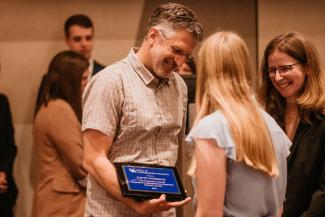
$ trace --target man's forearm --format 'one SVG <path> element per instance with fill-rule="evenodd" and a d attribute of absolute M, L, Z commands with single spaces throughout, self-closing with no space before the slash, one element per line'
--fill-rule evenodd
<path fill-rule="evenodd" d="M 108 160 L 106 156 L 102 155 L 93 161 L 90 167 L 88 167 L 89 173 L 109 194 L 124 203 L 132 208 L 135 202 L 131 199 L 123 197 L 121 193 L 115 168 L 112 163 Z"/>

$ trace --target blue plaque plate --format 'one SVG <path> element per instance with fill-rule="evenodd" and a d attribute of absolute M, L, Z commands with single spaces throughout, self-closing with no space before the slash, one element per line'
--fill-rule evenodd
<path fill-rule="evenodd" d="M 161 194 L 165 194 L 167 201 L 177 201 L 182 200 L 186 198 L 186 196 L 176 168 L 174 167 L 163 166 L 134 163 L 114 163 L 115 167 L 116 167 L 122 194 L 124 196 L 133 198 L 137 200 L 145 200 L 154 198 L 158 198 Z"/>

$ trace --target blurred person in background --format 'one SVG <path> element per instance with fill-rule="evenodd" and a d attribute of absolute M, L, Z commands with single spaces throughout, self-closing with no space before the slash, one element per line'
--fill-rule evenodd
<path fill-rule="evenodd" d="M 71 51 L 64 51 L 57 54 L 50 63 L 44 87 L 39 103 L 37 107 L 33 130 L 36 161 L 36 185 L 34 194 L 33 209 L 33 217 L 55 216 L 58 217 L 82 217 L 84 212 L 86 195 L 84 182 L 86 173 L 83 167 L 83 144 L 81 132 L 81 123 L 82 111 L 81 98 L 83 90 L 88 81 L 89 71 L 89 62 L 85 57 L 78 53 Z"/>
<path fill-rule="evenodd" d="M 76 14 L 71 16 L 66 20 L 64 25 L 65 41 L 70 50 L 81 54 L 88 60 L 89 64 L 89 78 L 93 76 L 106 67 L 94 60 L 92 52 L 93 52 L 94 45 L 95 29 L 93 23 L 90 18 L 86 15 L 82 14 Z M 42 80 L 37 95 L 36 104 L 39 104 L 40 99 L 41 95 L 44 90 L 44 84 L 46 77 L 46 73 L 42 78 Z"/>
<path fill-rule="evenodd" d="M 64 27 L 65 37 L 66 43 L 71 50 L 79 53 L 85 57 L 89 62 L 89 67 L 90 75 L 92 76 L 96 74 L 100 71 L 105 67 L 93 58 L 93 53 L 95 34 L 95 29 L 93 23 L 90 18 L 86 15 L 82 14 L 77 14 L 69 17 L 65 22 Z"/>

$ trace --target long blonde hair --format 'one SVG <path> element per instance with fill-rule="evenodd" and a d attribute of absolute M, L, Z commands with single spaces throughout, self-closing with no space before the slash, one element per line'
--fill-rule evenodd
<path fill-rule="evenodd" d="M 276 176 L 279 174 L 274 150 L 267 126 L 259 110 L 259 106 L 253 95 L 251 84 L 251 68 L 248 50 L 244 42 L 237 34 L 230 32 L 216 32 L 205 40 L 202 45 L 199 52 L 197 84 L 196 99 L 198 115 L 196 119 L 196 123 L 203 117 L 212 113 L 217 110 L 221 111 L 225 116 L 229 124 L 234 142 L 236 146 L 236 161 L 242 161 L 247 165 L 263 172 L 271 176 Z"/>

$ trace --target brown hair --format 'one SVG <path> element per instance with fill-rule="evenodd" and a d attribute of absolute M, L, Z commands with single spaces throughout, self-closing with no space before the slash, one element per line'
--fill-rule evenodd
<path fill-rule="evenodd" d="M 69 38 L 70 34 L 70 27 L 74 25 L 76 25 L 85 28 L 92 28 L 94 31 L 94 27 L 92 22 L 90 18 L 87 16 L 83 14 L 76 14 L 71 16 L 65 21 L 64 26 L 64 31 L 66 38 Z"/>
<path fill-rule="evenodd" d="M 297 104 L 300 111 L 300 119 L 306 123 L 310 123 L 315 119 L 319 119 L 319 114 L 323 112 L 325 107 L 325 83 L 324 73 L 320 67 L 319 56 L 317 51 L 313 44 L 302 34 L 298 32 L 289 32 L 280 35 L 271 40 L 265 48 L 260 70 L 261 74 L 260 93 L 259 97 L 267 112 L 271 114 L 282 128 L 284 128 L 284 115 L 286 107 L 285 100 L 274 87 L 268 75 L 267 69 L 268 67 L 268 59 L 271 54 L 277 51 L 285 53 L 296 60 L 303 65 L 307 72 L 305 82 L 297 98 Z"/>
<path fill-rule="evenodd" d="M 89 64 L 86 58 L 82 56 L 82 55 L 72 51 L 62 51 L 55 56 L 51 61 L 49 65 L 48 72 L 46 75 L 44 87 L 44 92 L 41 93 L 40 100 L 36 106 L 36 113 L 42 105 L 47 106 L 48 102 L 53 99 L 61 99 L 66 101 L 71 106 L 79 120 L 81 121 L 82 112 L 81 101 L 81 82 L 83 74 L 88 68 Z"/>
<path fill-rule="evenodd" d="M 191 10 L 183 5 L 176 3 L 166 3 L 168 4 L 163 4 L 156 8 L 150 17 L 148 25 L 148 30 L 153 27 L 161 25 L 163 26 L 167 26 L 174 30 L 181 28 L 185 28 L 189 33 L 191 33 L 196 40 L 201 41 L 203 38 L 203 30 L 201 24 L 198 22 L 196 14 Z"/>

